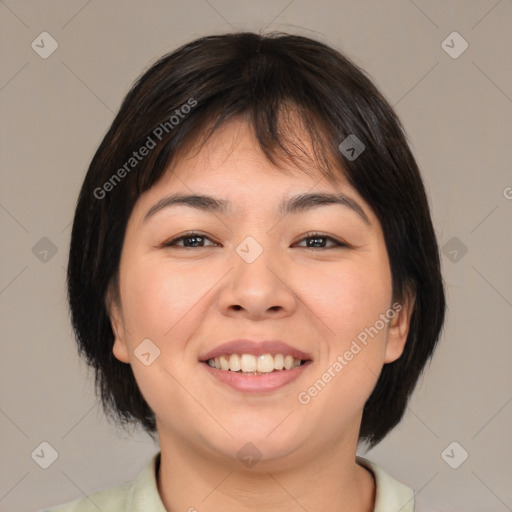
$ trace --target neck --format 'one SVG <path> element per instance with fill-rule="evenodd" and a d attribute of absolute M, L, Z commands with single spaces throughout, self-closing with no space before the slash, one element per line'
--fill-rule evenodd
<path fill-rule="evenodd" d="M 276 512 L 284 510 L 303 512 L 334 510 L 338 512 L 373 512 L 375 500 L 375 483 L 371 473 L 355 462 L 355 446 L 340 443 L 334 450 L 330 447 L 322 453 L 315 452 L 315 457 L 304 448 L 302 454 L 297 453 L 299 460 L 306 461 L 298 464 L 290 460 L 260 460 L 250 468 L 244 467 L 239 461 L 198 451 L 197 446 L 186 445 L 182 440 L 161 440 L 161 459 L 157 479 L 159 493 L 167 511 L 214 512 L 220 510 L 242 512 L 257 511 Z"/>

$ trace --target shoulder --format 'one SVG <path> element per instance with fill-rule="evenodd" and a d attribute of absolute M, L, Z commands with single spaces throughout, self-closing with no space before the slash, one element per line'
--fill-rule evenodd
<path fill-rule="evenodd" d="M 415 498 L 414 491 L 406 485 L 396 480 L 380 467 L 371 461 L 358 455 L 356 458 L 357 463 L 370 471 L 373 475 L 376 487 L 375 502 L 374 512 L 387 512 L 390 510 L 399 510 L 402 512 L 414 512 L 414 506 Z"/>
<path fill-rule="evenodd" d="M 365 458 L 356 456 L 357 463 L 367 468 L 373 474 L 376 485 L 376 492 L 374 512 L 389 512 L 389 510 L 400 510 L 400 512 L 440 512 L 441 508 L 436 508 L 433 503 L 416 494 L 413 489 L 395 479 L 383 469 L 371 461 Z"/>
<path fill-rule="evenodd" d="M 117 486 L 102 490 L 97 491 L 90 494 L 57 506 L 53 508 L 43 510 L 39 512 L 98 512 L 98 510 L 112 512 L 138 512 L 141 510 L 148 512 L 166 512 L 158 493 L 156 477 L 160 460 L 160 452 L 157 452 L 146 465 L 143 470 L 133 482 L 127 482 Z"/>
<path fill-rule="evenodd" d="M 98 509 L 107 511 L 120 512 L 125 510 L 128 495 L 131 487 L 130 482 L 125 484 L 107 489 L 94 492 L 88 495 L 60 505 L 54 508 L 48 509 L 41 512 L 98 512 Z"/>

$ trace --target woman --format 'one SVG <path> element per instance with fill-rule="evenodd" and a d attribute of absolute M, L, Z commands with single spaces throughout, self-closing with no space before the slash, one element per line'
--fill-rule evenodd
<path fill-rule="evenodd" d="M 135 482 L 94 493 L 52 510 L 59 511 L 269 511 L 410 512 L 419 508 L 413 491 L 370 461 L 355 455 L 359 442 L 373 448 L 399 422 L 419 376 L 433 352 L 444 322 L 445 298 L 438 249 L 423 182 L 397 116 L 363 71 L 335 50 L 319 42 L 295 35 L 239 33 L 198 38 L 159 60 L 135 83 L 96 153 L 84 181 L 74 219 L 68 267 L 68 292 L 73 324 L 81 353 L 96 370 L 96 381 L 105 411 L 122 423 L 139 422 L 161 447 Z"/>

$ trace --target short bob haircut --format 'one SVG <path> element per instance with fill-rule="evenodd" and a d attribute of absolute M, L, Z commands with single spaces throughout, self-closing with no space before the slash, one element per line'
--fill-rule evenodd
<path fill-rule="evenodd" d="M 92 160 L 79 195 L 72 229 L 67 280 L 71 319 L 78 345 L 78 352 L 94 370 L 96 389 L 106 414 L 123 426 L 140 423 L 146 432 L 155 440 L 156 425 L 155 416 L 140 392 L 130 365 L 116 359 L 112 351 L 114 338 L 108 308 L 110 297 L 119 300 L 119 265 L 126 227 L 133 207 L 139 196 L 156 184 L 187 146 L 204 144 L 219 126 L 230 120 L 243 118 L 251 125 L 261 149 L 272 164 L 281 169 L 279 162 L 290 161 L 306 172 L 313 161 L 329 181 L 343 175 L 373 210 L 381 224 L 389 258 L 394 301 L 416 296 L 405 350 L 399 359 L 384 366 L 373 391 L 364 407 L 359 439 L 372 448 L 401 420 L 409 398 L 438 341 L 444 322 L 446 304 L 439 252 L 424 185 L 401 124 L 392 108 L 362 70 L 339 52 L 325 44 L 302 36 L 279 33 L 265 35 L 243 32 L 199 38 L 162 57 L 138 79 L 124 100 L 117 115 Z M 340 144 L 351 134 L 364 143 L 364 151 L 356 158 L 340 149 Z M 303 150 L 294 136 L 297 118 L 310 139 L 312 155 Z"/>

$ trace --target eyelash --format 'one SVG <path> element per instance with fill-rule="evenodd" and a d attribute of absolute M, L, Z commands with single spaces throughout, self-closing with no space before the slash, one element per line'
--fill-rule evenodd
<path fill-rule="evenodd" d="M 299 241 L 301 242 L 308 239 L 320 238 L 334 242 L 335 246 L 333 247 L 303 247 L 310 249 L 332 249 L 342 247 L 349 248 L 348 244 L 346 244 L 335 239 L 334 238 L 324 234 L 316 232 L 309 232 Z M 171 240 L 163 244 L 163 247 L 179 247 L 185 249 L 204 248 L 209 246 L 202 246 L 192 247 L 180 246 L 176 245 L 176 243 L 185 239 L 198 237 L 212 241 L 209 237 L 200 233 L 196 232 L 191 232 Z"/>

